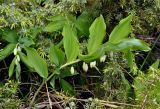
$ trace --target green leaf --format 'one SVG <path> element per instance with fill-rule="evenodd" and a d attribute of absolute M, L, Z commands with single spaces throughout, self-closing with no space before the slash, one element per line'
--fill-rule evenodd
<path fill-rule="evenodd" d="M 127 79 L 125 78 L 124 73 L 121 73 L 122 84 L 123 83 L 127 92 L 128 90 L 129 92 L 129 90 L 131 87 Z"/>
<path fill-rule="evenodd" d="M 96 51 L 102 43 L 104 37 L 106 32 L 106 27 L 104 19 L 102 15 L 99 17 L 95 19 L 97 20 L 94 21 L 89 29 L 90 34 L 88 44 L 87 46 L 89 54 L 90 53 Z"/>
<path fill-rule="evenodd" d="M 33 39 L 26 37 L 24 37 L 20 39 L 19 42 L 21 45 L 22 43 L 22 46 L 28 47 L 35 44 L 33 40 Z"/>
<path fill-rule="evenodd" d="M 8 56 L 13 53 L 13 51 L 16 46 L 16 44 L 8 44 L 6 47 L 1 50 L 0 51 L 0 61 L 1 61 Z"/>
<path fill-rule="evenodd" d="M 9 75 L 9 78 L 12 77 L 12 76 L 14 72 L 15 62 L 16 58 L 15 56 L 11 63 L 9 69 L 9 73 L 8 71 Z"/>
<path fill-rule="evenodd" d="M 113 43 L 108 42 L 104 44 L 103 45 L 105 49 L 105 51 L 113 51 L 126 52 L 128 50 L 136 50 L 149 51 L 150 49 L 150 48 L 147 43 L 141 40 L 132 38 L 126 38 L 128 39 L 124 39 L 120 42 L 116 44 L 111 44 Z"/>
<path fill-rule="evenodd" d="M 64 61 L 65 55 L 62 50 L 58 49 L 55 45 L 53 45 L 50 47 L 49 56 L 49 57 L 52 63 L 56 64 L 58 66 L 62 65 Z"/>
<path fill-rule="evenodd" d="M 121 41 L 128 36 L 131 31 L 132 27 L 131 25 L 132 15 L 129 16 L 121 20 L 119 24 L 114 28 L 109 37 L 109 42 L 115 44 L 119 43 Z"/>
<path fill-rule="evenodd" d="M 52 22 L 47 25 L 44 30 L 46 32 L 56 32 L 62 29 L 65 23 L 64 21 L 55 21 L 57 22 Z"/>
<path fill-rule="evenodd" d="M 153 68 L 157 70 L 158 70 L 160 60 L 158 59 L 150 66 Z"/>
<path fill-rule="evenodd" d="M 74 89 L 73 88 L 66 80 L 62 79 L 60 79 L 60 81 L 62 88 L 65 93 L 70 95 L 71 96 L 75 95 Z"/>
<path fill-rule="evenodd" d="M 144 100 L 144 96 L 143 96 L 146 91 L 145 90 L 146 86 L 144 85 L 146 85 L 144 76 L 138 76 L 134 79 L 133 86 L 135 92 L 136 100 L 140 101 L 143 100 Z"/>
<path fill-rule="evenodd" d="M 78 42 L 76 33 L 72 30 L 69 24 L 67 25 L 65 25 L 63 29 L 63 33 L 62 33 L 64 37 L 63 39 L 63 43 L 65 51 L 66 56 L 67 58 L 67 62 L 69 62 L 74 61 L 77 57 L 79 53 L 79 43 Z"/>
<path fill-rule="evenodd" d="M 48 68 L 46 63 L 44 59 L 38 55 L 37 51 L 36 50 L 32 48 L 27 48 L 26 46 L 25 50 L 27 51 L 27 57 L 30 62 L 31 65 L 35 70 L 41 77 L 46 78 L 48 77 Z"/>
<path fill-rule="evenodd" d="M 20 77 L 21 69 L 20 63 L 17 63 L 16 68 L 16 79 L 17 81 L 21 81 L 21 75 Z"/>
<path fill-rule="evenodd" d="M 61 30 L 64 26 L 66 21 L 65 17 L 61 14 L 57 15 L 52 18 L 52 22 L 47 25 L 44 30 L 44 31 L 49 32 L 55 32 Z"/>
<path fill-rule="evenodd" d="M 76 28 L 80 31 L 82 35 L 88 36 L 89 34 L 89 28 L 90 24 L 89 17 L 90 19 L 89 13 L 85 12 L 83 12 L 77 19 L 75 24 Z"/>
<path fill-rule="evenodd" d="M 24 53 L 20 52 L 18 52 L 18 56 L 19 55 L 21 60 L 31 71 L 35 71 L 33 67 L 32 68 L 31 63 L 28 58 Z"/>
<path fill-rule="evenodd" d="M 42 31 L 42 28 L 36 27 L 32 28 L 31 28 L 30 32 L 31 30 L 31 38 L 34 39 L 38 36 L 36 35 Z"/>
<path fill-rule="evenodd" d="M 55 83 L 56 77 L 55 76 L 51 79 L 50 84 L 52 87 L 53 88 L 55 89 Z"/>
<path fill-rule="evenodd" d="M 63 14 L 59 14 L 51 17 L 51 21 L 54 21 L 52 22 L 57 21 L 65 21 L 66 20 L 64 15 Z"/>
<path fill-rule="evenodd" d="M 100 47 L 95 51 L 86 55 L 79 54 L 79 59 L 80 59 L 86 62 L 90 62 L 95 60 L 99 58 L 104 54 L 104 50 L 103 47 Z"/>
<path fill-rule="evenodd" d="M 8 29 L 4 29 L 2 36 L 2 40 L 3 39 L 11 43 L 17 43 L 18 41 L 18 36 L 16 32 L 16 31 Z"/>

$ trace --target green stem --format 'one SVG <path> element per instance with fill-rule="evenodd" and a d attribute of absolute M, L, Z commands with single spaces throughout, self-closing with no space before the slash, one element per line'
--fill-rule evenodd
<path fill-rule="evenodd" d="M 7 65 L 4 59 L 3 62 L 5 66 L 6 69 L 7 67 Z"/>
<path fill-rule="evenodd" d="M 54 75 L 54 73 L 52 73 L 47 79 L 43 79 L 43 81 L 38 89 L 35 93 L 30 103 L 30 108 L 32 106 L 34 102 L 36 97 L 42 88 L 44 84 L 48 82 Z M 77 60 L 67 63 L 61 66 L 60 69 L 62 69 L 66 67 L 75 63 L 81 62 L 80 61 L 80 59 L 77 59 Z"/>
<path fill-rule="evenodd" d="M 45 83 L 46 81 L 44 78 L 43 81 L 38 89 L 35 93 L 31 101 L 29 106 L 31 107 L 31 105 L 32 107 L 35 100 L 36 97 Z"/>
<path fill-rule="evenodd" d="M 153 45 L 151 49 L 148 53 L 140 68 L 140 72 L 141 71 L 147 60 L 152 51 L 153 47 L 154 48 L 160 37 L 160 35 L 159 35 Z"/>
<path fill-rule="evenodd" d="M 61 66 L 60 69 L 62 69 L 66 67 L 67 66 L 71 65 L 75 63 L 77 63 L 81 61 L 82 60 L 78 59 L 77 60 L 67 63 Z"/>

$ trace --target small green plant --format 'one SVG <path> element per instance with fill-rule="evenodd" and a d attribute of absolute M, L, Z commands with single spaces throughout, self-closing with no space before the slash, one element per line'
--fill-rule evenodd
<path fill-rule="evenodd" d="M 137 76 L 134 80 L 133 86 L 135 90 L 136 98 L 136 102 L 142 106 L 142 108 L 158 108 L 160 105 L 160 96 L 159 92 L 160 88 L 160 79 L 159 81 L 160 76 L 159 63 L 159 59 L 154 63 L 152 64 L 148 70 L 148 71 L 145 75 L 143 72 L 139 72 Z"/>
<path fill-rule="evenodd" d="M 19 109 L 21 107 L 22 103 L 22 101 L 18 99 L 17 92 L 18 86 L 19 84 L 13 81 L 10 81 L 6 83 L 0 87 L 0 108 L 3 109 Z"/>
<path fill-rule="evenodd" d="M 89 18 L 88 14 L 84 13 L 77 18 L 71 14 L 60 14 L 52 17 L 52 22 L 47 25 L 44 30 L 46 32 L 53 32 L 62 31 L 63 40 L 62 38 L 61 42 L 63 43 L 58 46 L 52 43 L 49 52 L 49 58 L 50 62 L 54 65 L 53 71 L 48 71 L 48 65 L 45 59 L 41 57 L 35 49 L 33 45 L 35 45 L 34 40 L 36 36 L 26 37 L 18 37 L 17 33 L 14 30 L 6 29 L 2 32 L 2 38 L 9 43 L 7 47 L 3 49 L 0 53 L 0 59 L 2 60 L 9 55 L 13 53 L 15 56 L 10 65 L 9 72 L 9 77 L 12 77 L 15 71 L 17 80 L 20 81 L 21 70 L 20 61 L 22 61 L 28 68 L 32 72 L 38 72 L 39 76 L 43 78 L 43 82 L 37 91 L 32 100 L 30 104 L 32 105 L 38 93 L 44 84 L 50 80 L 50 83 L 53 88 L 55 88 L 55 80 L 59 80 L 60 85 L 64 92 L 65 92 L 69 95 L 73 96 L 75 95 L 75 91 L 71 84 L 63 78 L 79 74 L 75 71 L 74 66 L 75 64 L 81 61 L 88 63 L 95 61 L 109 52 L 121 52 L 127 55 L 128 64 L 132 69 L 132 62 L 134 58 L 132 56 L 132 50 L 138 50 L 149 51 L 150 49 L 148 46 L 148 44 L 141 40 L 133 38 L 128 37 L 132 30 L 131 22 L 132 18 L 132 14 L 121 20 L 119 24 L 115 27 L 109 36 L 109 41 L 102 43 L 106 35 L 106 25 L 103 17 L 101 14 L 98 18 L 97 17 L 91 25 L 88 19 Z M 85 49 L 81 49 L 78 35 L 85 35 L 85 36 L 89 35 L 87 43 L 85 45 Z M 94 63 L 94 66 L 90 65 L 98 70 Z"/>

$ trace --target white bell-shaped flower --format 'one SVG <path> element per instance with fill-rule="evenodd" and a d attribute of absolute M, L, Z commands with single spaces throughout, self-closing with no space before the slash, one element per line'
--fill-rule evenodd
<path fill-rule="evenodd" d="M 90 67 L 92 68 L 96 67 L 96 61 L 92 61 L 94 62 L 90 62 Z"/>
<path fill-rule="evenodd" d="M 13 52 L 15 56 L 16 54 L 17 56 L 17 47 L 16 47 Z"/>
<path fill-rule="evenodd" d="M 89 71 L 88 70 L 88 63 L 87 65 L 84 61 L 82 67 L 85 72 Z"/>
<path fill-rule="evenodd" d="M 105 62 L 107 56 L 105 55 L 104 55 L 100 58 L 100 62 Z"/>
<path fill-rule="evenodd" d="M 65 107 L 65 109 L 72 109 L 69 107 Z"/>
<path fill-rule="evenodd" d="M 73 75 L 75 71 L 74 72 L 74 67 L 72 66 L 70 70 L 71 74 Z"/>
<path fill-rule="evenodd" d="M 16 58 L 19 63 L 20 59 L 20 58 L 18 54 L 16 57 Z"/>
<path fill-rule="evenodd" d="M 69 103 L 69 105 L 70 107 L 74 107 L 76 105 L 73 101 Z"/>
<path fill-rule="evenodd" d="M 18 48 L 18 51 L 21 51 L 21 47 L 18 46 L 17 50 Z"/>

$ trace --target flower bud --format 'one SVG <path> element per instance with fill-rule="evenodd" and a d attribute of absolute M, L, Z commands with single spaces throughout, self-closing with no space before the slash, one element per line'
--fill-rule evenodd
<path fill-rule="evenodd" d="M 15 60 L 15 64 L 18 65 L 19 61 L 18 63 L 17 57 Z"/>
<path fill-rule="evenodd" d="M 85 72 L 89 71 L 88 70 L 88 63 L 87 65 L 84 61 L 82 67 Z"/>
<path fill-rule="evenodd" d="M 70 71 L 73 76 L 74 72 L 74 67 L 72 66 L 70 70 Z"/>
<path fill-rule="evenodd" d="M 18 49 L 17 47 L 18 51 L 21 51 L 21 49 L 18 45 Z"/>
<path fill-rule="evenodd" d="M 16 58 L 19 63 L 20 59 L 20 58 L 18 54 L 16 57 Z"/>
<path fill-rule="evenodd" d="M 96 67 L 96 61 L 92 62 L 90 62 L 90 67 L 92 68 Z"/>
<path fill-rule="evenodd" d="M 92 98 L 88 98 L 89 102 L 90 101 L 94 100 Z"/>
<path fill-rule="evenodd" d="M 14 52 L 14 55 L 17 55 L 17 47 L 16 47 L 13 52 Z"/>
<path fill-rule="evenodd" d="M 103 85 L 106 86 L 107 84 L 107 82 L 104 82 Z"/>
<path fill-rule="evenodd" d="M 70 107 L 74 107 L 75 105 L 75 103 L 74 102 L 70 102 L 69 105 Z"/>
<path fill-rule="evenodd" d="M 106 55 L 104 55 L 100 58 L 100 62 L 105 62 L 106 58 Z"/>
<path fill-rule="evenodd" d="M 69 107 L 65 107 L 65 109 L 72 109 Z"/>

